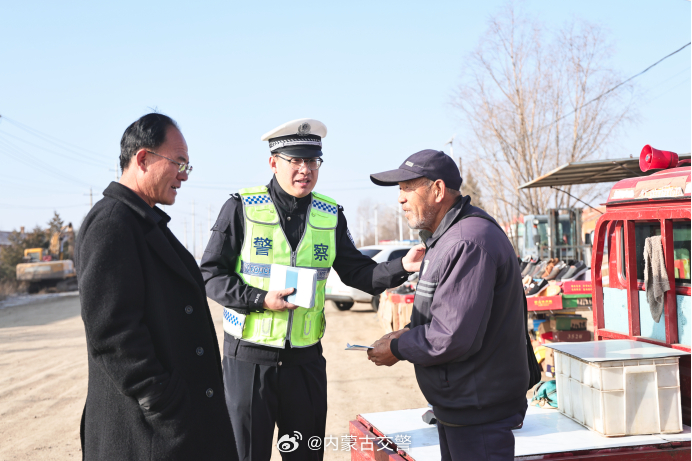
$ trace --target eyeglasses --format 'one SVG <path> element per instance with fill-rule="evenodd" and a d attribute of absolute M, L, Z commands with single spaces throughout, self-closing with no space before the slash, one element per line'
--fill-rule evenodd
<path fill-rule="evenodd" d="M 148 150 L 146 150 L 146 152 L 166 159 L 175 164 L 178 165 L 178 172 L 181 173 L 185 172 L 187 175 L 191 175 L 190 174 L 193 169 L 193 167 L 187 163 L 181 163 L 173 160 L 169 158 Z"/>
<path fill-rule="evenodd" d="M 323 162 L 322 158 L 310 158 L 306 159 L 300 158 L 285 158 L 280 155 L 276 155 L 276 157 L 280 158 L 290 163 L 292 169 L 296 170 L 300 170 L 304 165 L 310 170 L 318 170 Z"/>

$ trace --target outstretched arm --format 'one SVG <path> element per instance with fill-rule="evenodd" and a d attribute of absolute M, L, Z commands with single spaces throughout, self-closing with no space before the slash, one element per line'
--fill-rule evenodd
<path fill-rule="evenodd" d="M 348 230 L 346 218 L 340 209 L 338 216 L 338 222 L 336 231 L 337 247 L 336 257 L 333 266 L 343 283 L 347 285 L 373 295 L 377 295 L 388 288 L 399 286 L 406 281 L 410 272 L 405 269 L 401 258 L 396 259 L 378 264 L 369 257 L 365 256 L 356 248 Z M 415 260 L 411 260 L 408 268 L 417 268 Z"/>

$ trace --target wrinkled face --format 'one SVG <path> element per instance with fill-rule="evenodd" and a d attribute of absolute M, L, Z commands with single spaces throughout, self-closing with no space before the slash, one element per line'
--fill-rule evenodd
<path fill-rule="evenodd" d="M 410 228 L 415 229 L 431 229 L 436 215 L 436 204 L 434 196 L 431 192 L 431 185 L 434 183 L 426 178 L 415 179 L 399 183 L 400 191 L 398 200 L 401 205 Z"/>
<path fill-rule="evenodd" d="M 159 155 L 158 156 L 147 153 L 145 160 L 147 168 L 142 187 L 152 205 L 158 203 L 165 205 L 173 205 L 177 195 L 177 191 L 181 186 L 182 182 L 188 179 L 187 173 L 178 171 L 180 166 L 169 160 L 181 163 L 189 163 L 188 149 L 186 142 L 181 132 L 173 126 L 167 128 L 165 142 L 156 149 L 149 149 Z"/>
<path fill-rule="evenodd" d="M 291 159 L 284 154 L 272 155 L 269 160 L 270 166 L 278 181 L 283 190 L 294 197 L 301 198 L 306 196 L 311 193 L 315 186 L 318 178 L 319 170 L 310 170 L 305 163 L 299 170 L 293 169 L 289 161 L 284 159 Z"/>

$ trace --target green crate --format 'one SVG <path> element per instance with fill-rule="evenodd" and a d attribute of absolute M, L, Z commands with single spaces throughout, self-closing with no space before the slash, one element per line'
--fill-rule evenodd
<path fill-rule="evenodd" d="M 563 309 L 586 308 L 592 307 L 592 295 L 562 295 L 562 305 Z"/>
<path fill-rule="evenodd" d="M 551 321 L 551 327 L 554 330 L 564 331 L 579 330 L 586 330 L 587 319 L 583 318 L 567 317 L 555 316 Z"/>

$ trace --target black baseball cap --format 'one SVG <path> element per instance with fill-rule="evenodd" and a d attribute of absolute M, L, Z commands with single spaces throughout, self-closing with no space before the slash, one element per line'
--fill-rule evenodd
<path fill-rule="evenodd" d="M 423 177 L 433 180 L 442 180 L 449 189 L 460 190 L 462 179 L 458 167 L 452 158 L 443 152 L 430 149 L 426 149 L 418 152 L 412 155 L 405 160 L 398 169 L 392 170 L 370 175 L 370 179 L 374 184 L 382 186 L 394 186 L 401 182 Z"/>

